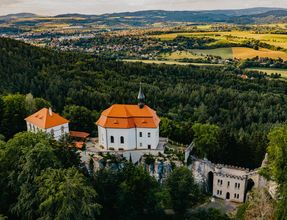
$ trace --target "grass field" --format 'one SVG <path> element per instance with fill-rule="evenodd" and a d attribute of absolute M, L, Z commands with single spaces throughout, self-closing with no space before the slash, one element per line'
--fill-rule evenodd
<path fill-rule="evenodd" d="M 176 51 L 171 53 L 166 53 L 161 56 L 163 58 L 170 60 L 175 60 L 188 58 L 193 59 L 200 58 L 204 56 L 197 55 L 197 54 L 186 51 Z"/>
<path fill-rule="evenodd" d="M 287 69 L 280 69 L 272 68 L 274 69 L 270 68 L 248 68 L 244 70 L 249 71 L 258 71 L 266 73 L 269 75 L 277 73 L 277 74 L 281 74 L 281 77 L 287 78 Z"/>
<path fill-rule="evenodd" d="M 198 55 L 199 56 L 205 56 L 210 55 L 223 57 L 221 58 L 226 59 L 233 58 L 233 53 L 232 48 L 218 48 L 216 49 L 201 49 L 203 50 L 197 49 L 191 50 L 193 53 Z"/>
<path fill-rule="evenodd" d="M 224 66 L 221 64 L 216 64 L 200 63 L 193 63 L 183 62 L 171 61 L 167 61 L 151 60 L 132 60 L 126 59 L 122 61 L 127 62 L 140 62 L 148 64 L 159 64 L 176 65 L 186 65 L 203 66 Z"/>

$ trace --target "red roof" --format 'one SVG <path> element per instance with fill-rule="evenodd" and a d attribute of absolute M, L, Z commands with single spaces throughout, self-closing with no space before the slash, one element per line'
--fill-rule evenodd
<path fill-rule="evenodd" d="M 79 149 L 82 149 L 85 143 L 83 142 L 75 142 L 75 147 Z"/>
<path fill-rule="evenodd" d="M 114 105 L 102 112 L 101 116 L 97 122 L 96 124 L 102 127 L 107 128 L 132 128 L 136 127 L 141 128 L 156 128 L 159 126 L 160 120 L 155 111 L 146 105 L 142 108 L 141 108 L 137 105 L 130 105 L 116 104 Z"/>
<path fill-rule="evenodd" d="M 86 138 L 90 136 L 90 134 L 85 132 L 74 131 L 70 131 L 70 136 L 73 137 L 82 138 Z"/>
<path fill-rule="evenodd" d="M 24 119 L 28 122 L 40 128 L 47 129 L 68 123 L 70 122 L 66 119 L 55 113 L 51 111 L 51 115 L 48 108 L 44 108 L 42 109 L 30 116 Z"/>

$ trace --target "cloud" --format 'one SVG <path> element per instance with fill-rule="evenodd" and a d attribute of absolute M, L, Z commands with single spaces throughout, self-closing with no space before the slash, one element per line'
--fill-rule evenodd
<path fill-rule="evenodd" d="M 0 14 L 16 13 L 23 12 L 30 12 L 45 15 L 53 15 L 63 13 L 76 13 L 99 14 L 123 11 L 130 11 L 158 9 L 169 10 L 197 10 L 220 9 L 240 8 L 257 7 L 287 7 L 287 1 L 279 0 L 238 0 L 234 1 L 230 0 L 79 0 L 8 0 L 0 0 Z"/>

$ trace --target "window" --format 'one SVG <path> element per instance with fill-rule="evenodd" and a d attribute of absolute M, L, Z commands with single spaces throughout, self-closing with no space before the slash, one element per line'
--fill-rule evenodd
<path fill-rule="evenodd" d="M 230 181 L 228 181 L 227 186 L 228 188 L 230 185 Z"/>
<path fill-rule="evenodd" d="M 238 183 L 238 190 L 240 187 L 240 183 Z"/>
<path fill-rule="evenodd" d="M 148 136 L 149 139 L 151 137 L 151 133 L 149 131 Z"/>
<path fill-rule="evenodd" d="M 114 136 L 111 136 L 110 138 L 110 142 L 113 143 L 114 143 Z"/>
<path fill-rule="evenodd" d="M 239 199 L 239 194 L 237 194 L 237 199 Z"/>
<path fill-rule="evenodd" d="M 148 149 L 151 149 L 151 145 L 148 145 Z"/>
<path fill-rule="evenodd" d="M 142 132 L 139 132 L 139 136 L 142 137 Z"/>
<path fill-rule="evenodd" d="M 237 188 L 237 183 L 235 183 L 235 188 Z"/>
<path fill-rule="evenodd" d="M 120 143 L 123 144 L 124 144 L 124 137 L 122 135 L 120 138 Z"/>
<path fill-rule="evenodd" d="M 51 136 L 54 137 L 54 129 L 51 129 Z"/>
<path fill-rule="evenodd" d="M 234 198 L 236 198 L 236 194 L 234 194 Z"/>
<path fill-rule="evenodd" d="M 217 190 L 217 195 L 219 195 L 219 190 Z"/>
<path fill-rule="evenodd" d="M 140 147 L 142 147 L 142 143 L 140 143 Z"/>
<path fill-rule="evenodd" d="M 61 126 L 61 133 L 64 134 L 64 126 Z"/>

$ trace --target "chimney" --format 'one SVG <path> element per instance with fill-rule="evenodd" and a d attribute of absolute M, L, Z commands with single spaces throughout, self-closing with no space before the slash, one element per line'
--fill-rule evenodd
<path fill-rule="evenodd" d="M 51 108 L 49 106 L 49 114 L 51 117 L 53 113 Z"/>

